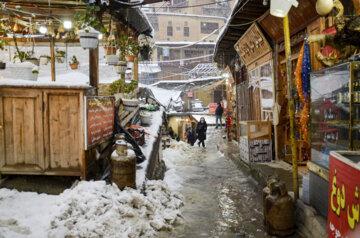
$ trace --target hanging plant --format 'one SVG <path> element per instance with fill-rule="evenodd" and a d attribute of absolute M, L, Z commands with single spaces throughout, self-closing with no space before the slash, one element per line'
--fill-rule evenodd
<path fill-rule="evenodd" d="M 80 43 L 83 48 L 96 48 L 98 44 L 98 37 L 100 33 L 106 33 L 106 29 L 102 22 L 102 15 L 106 8 L 106 1 L 104 4 L 96 5 L 97 4 L 91 5 L 87 5 L 85 11 L 86 12 L 77 12 L 74 16 L 75 26 L 79 29 L 78 33 L 80 37 Z M 94 30 L 99 28 L 100 32 L 96 30 Z"/>
<path fill-rule="evenodd" d="M 117 51 L 116 44 L 115 40 L 108 40 L 104 47 L 105 53 L 105 55 L 116 55 L 116 49 Z"/>
<path fill-rule="evenodd" d="M 138 47 L 140 55 L 141 60 L 146 61 L 150 60 L 152 52 L 152 44 L 151 37 L 147 36 L 143 34 L 140 34 L 138 38 Z"/>
<path fill-rule="evenodd" d="M 66 52 L 58 49 L 57 47 L 55 50 L 55 58 L 57 63 L 64 63 Z"/>

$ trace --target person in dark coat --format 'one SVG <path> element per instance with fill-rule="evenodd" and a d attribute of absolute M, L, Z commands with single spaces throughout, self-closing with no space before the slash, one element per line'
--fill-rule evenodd
<path fill-rule="evenodd" d="M 215 127 L 217 130 L 218 126 L 218 120 L 220 120 L 220 127 L 222 130 L 222 115 L 224 110 L 223 107 L 222 107 L 220 102 L 219 102 L 215 112 L 216 116 L 216 127 Z"/>
<path fill-rule="evenodd" d="M 198 141 L 199 139 L 198 146 L 199 146 L 199 148 L 201 143 L 203 147 L 205 147 L 205 143 L 204 142 L 206 139 L 207 124 L 204 117 L 202 117 L 201 116 L 200 121 L 197 125 L 196 130 L 196 134 Z"/>
<path fill-rule="evenodd" d="M 187 138 L 189 145 L 190 143 L 192 147 L 193 146 L 196 140 L 195 126 L 193 125 L 191 125 L 191 126 L 187 128 L 186 133 Z"/>

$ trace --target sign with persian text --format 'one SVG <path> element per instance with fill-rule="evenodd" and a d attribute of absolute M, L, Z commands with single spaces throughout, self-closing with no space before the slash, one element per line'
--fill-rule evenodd
<path fill-rule="evenodd" d="M 360 203 L 359 198 L 360 176 L 360 167 L 356 162 L 352 162 L 344 156 L 339 153 L 330 152 L 329 177 L 329 188 L 328 211 L 328 218 L 327 237 L 336 238 L 344 237 L 351 238 L 360 237 L 360 208 L 359 210 Z M 350 152 L 342 152 L 345 153 L 352 153 Z"/>
<path fill-rule="evenodd" d="M 85 102 L 86 121 L 85 125 L 86 125 L 85 131 L 86 131 L 85 145 L 86 149 L 90 148 L 105 140 L 109 139 L 113 136 L 114 126 L 114 101 L 115 101 L 114 97 L 86 97 Z"/>

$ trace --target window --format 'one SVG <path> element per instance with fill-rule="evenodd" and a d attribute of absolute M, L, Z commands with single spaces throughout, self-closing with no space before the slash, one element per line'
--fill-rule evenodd
<path fill-rule="evenodd" d="M 158 17 L 150 17 L 150 19 L 149 19 L 151 24 L 153 27 L 155 31 L 159 31 Z"/>
<path fill-rule="evenodd" d="M 188 22 L 186 20 L 184 23 L 185 28 L 186 27 L 188 26 Z"/>
<path fill-rule="evenodd" d="M 201 33 L 204 34 L 209 34 L 213 32 L 215 30 L 219 28 L 218 23 L 204 22 L 199 23 L 201 24 Z"/>
<path fill-rule="evenodd" d="M 260 88 L 261 108 L 262 120 L 268 120 L 266 119 L 272 120 L 272 107 L 274 103 L 274 97 L 273 78 L 272 65 L 271 61 L 268 62 L 260 66 L 249 72 L 249 84 L 256 88 Z"/>
<path fill-rule="evenodd" d="M 173 36 L 173 27 L 172 26 L 168 26 L 167 29 L 167 35 L 169 36 Z"/>
<path fill-rule="evenodd" d="M 176 28 L 177 31 L 180 31 L 180 27 L 178 25 Z"/>
<path fill-rule="evenodd" d="M 168 21 L 168 26 L 172 26 L 172 21 Z"/>
<path fill-rule="evenodd" d="M 189 37 L 189 27 L 185 26 L 184 29 L 184 37 Z"/>

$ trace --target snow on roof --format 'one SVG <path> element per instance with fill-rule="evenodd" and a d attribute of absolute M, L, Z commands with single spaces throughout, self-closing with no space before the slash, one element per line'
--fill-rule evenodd
<path fill-rule="evenodd" d="M 164 106 L 167 108 L 171 100 L 171 99 L 175 101 L 180 96 L 181 92 L 182 91 L 171 90 L 160 88 L 154 86 L 142 85 L 141 83 L 140 87 L 147 88 L 152 91 L 153 94 L 156 99 L 157 100 Z"/>
<path fill-rule="evenodd" d="M 193 69 L 189 71 L 189 75 L 205 75 L 214 74 L 216 75 L 219 69 L 212 63 L 201 63 L 203 64 L 199 64 L 193 68 Z"/>
<path fill-rule="evenodd" d="M 192 44 L 197 45 L 214 45 L 217 43 L 213 42 L 199 42 L 183 41 L 179 41 L 171 42 L 167 41 L 163 42 L 158 41 L 154 43 L 156 44 L 154 45 L 188 45 Z"/>
<path fill-rule="evenodd" d="M 141 63 L 138 65 L 138 69 L 139 73 L 157 73 L 161 72 L 161 69 L 159 65 L 157 64 L 145 63 Z"/>
<path fill-rule="evenodd" d="M 179 83 L 185 83 L 183 84 L 194 82 L 204 81 L 217 79 L 221 79 L 223 77 L 221 76 L 215 76 L 211 77 L 199 78 L 184 80 L 161 80 L 151 85 L 154 86 L 155 86 L 161 83 L 170 83 L 168 84 L 174 83 L 178 84 Z"/>
<path fill-rule="evenodd" d="M 148 14 L 152 16 L 159 15 L 168 15 L 172 17 L 177 17 L 175 16 L 184 17 L 193 17 L 206 18 L 217 19 L 226 20 L 226 18 L 224 17 L 215 16 L 205 15 L 190 14 L 178 13 L 159 12 L 158 12 L 145 12 L 143 13 Z"/>

